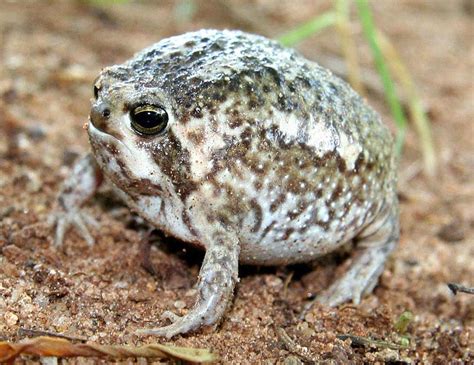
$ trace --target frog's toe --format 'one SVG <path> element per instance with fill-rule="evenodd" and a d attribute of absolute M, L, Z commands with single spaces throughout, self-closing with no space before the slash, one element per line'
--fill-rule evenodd
<path fill-rule="evenodd" d="M 317 296 L 315 302 L 328 306 L 333 307 L 348 301 L 353 297 L 355 293 L 351 292 L 352 290 L 348 284 L 343 282 L 337 282 Z M 358 296 L 357 300 L 360 300 L 360 296 Z"/>
<path fill-rule="evenodd" d="M 333 307 L 351 300 L 356 305 L 360 304 L 363 295 L 372 292 L 378 281 L 378 279 L 383 269 L 383 264 L 372 268 L 372 273 L 363 273 L 359 272 L 357 267 L 350 271 L 344 276 L 333 284 L 316 298 L 316 302 Z"/>
<path fill-rule="evenodd" d="M 95 241 L 89 230 L 88 225 L 90 225 L 91 219 L 92 218 L 88 216 L 78 212 L 78 214 L 74 215 L 72 223 L 76 228 L 84 239 L 85 239 L 89 246 L 90 246 L 94 245 Z"/>
<path fill-rule="evenodd" d="M 170 311 L 165 311 L 161 316 L 162 319 L 167 319 L 174 323 L 175 322 L 176 322 L 183 317 L 177 315 L 174 313 Z"/>
<path fill-rule="evenodd" d="M 87 214 L 79 211 L 71 211 L 69 212 L 56 212 L 51 215 L 48 220 L 48 225 L 53 228 L 55 227 L 55 233 L 54 244 L 58 247 L 63 244 L 65 234 L 70 227 L 73 226 L 77 229 L 79 233 L 91 247 L 95 242 L 95 241 L 89 230 L 89 227 L 98 228 L 99 224 L 94 218 Z"/>
<path fill-rule="evenodd" d="M 136 334 L 141 335 L 151 335 L 169 338 L 176 336 L 174 335 L 183 334 L 200 327 L 203 323 L 203 316 L 196 316 L 192 313 L 182 317 L 175 314 L 169 311 L 167 311 L 162 314 L 162 318 L 169 319 L 172 323 L 170 325 L 158 328 L 146 329 L 141 329 L 136 332 Z"/>
<path fill-rule="evenodd" d="M 84 221 L 88 227 L 89 226 L 92 227 L 92 228 L 97 230 L 100 229 L 100 225 L 98 221 L 91 215 L 83 213 L 81 213 L 81 216 Z"/>
<path fill-rule="evenodd" d="M 137 336 L 138 335 L 149 335 L 162 337 L 171 338 L 178 334 L 186 332 L 181 327 L 178 323 L 173 323 L 171 325 L 159 328 L 147 329 L 141 329 L 136 331 Z"/>

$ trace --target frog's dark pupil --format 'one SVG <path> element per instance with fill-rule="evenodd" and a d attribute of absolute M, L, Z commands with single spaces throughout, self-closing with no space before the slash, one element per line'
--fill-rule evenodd
<path fill-rule="evenodd" d="M 153 128 L 160 124 L 162 120 L 161 121 L 161 117 L 158 113 L 150 111 L 146 111 L 136 114 L 135 117 L 136 123 L 137 123 L 144 128 L 149 129 L 149 128 Z"/>
<path fill-rule="evenodd" d="M 150 135 L 154 135 L 160 133 L 166 128 L 168 120 L 168 115 L 164 108 L 153 106 L 136 107 L 131 113 L 132 128 L 140 134 Z"/>

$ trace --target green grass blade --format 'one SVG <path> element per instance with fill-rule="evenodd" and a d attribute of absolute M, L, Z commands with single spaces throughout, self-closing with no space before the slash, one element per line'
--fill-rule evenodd
<path fill-rule="evenodd" d="M 378 73 L 382 81 L 387 100 L 398 130 L 396 140 L 397 153 L 401 154 L 405 137 L 407 122 L 407 120 L 399 99 L 395 91 L 395 86 L 383 56 L 377 39 L 377 35 L 371 11 L 367 0 L 356 0 L 360 19 L 364 33 L 371 48 Z"/>
<path fill-rule="evenodd" d="M 437 167 L 438 163 L 429 119 L 425 112 L 415 84 L 407 68 L 402 61 L 396 49 L 389 39 L 379 30 L 377 33 L 377 38 L 383 54 L 388 63 L 391 70 L 394 76 L 399 82 L 402 89 L 408 97 L 407 101 L 411 120 L 418 134 L 424 161 L 424 170 L 427 175 L 431 177 L 435 176 L 437 172 Z"/>
<path fill-rule="evenodd" d="M 282 45 L 287 46 L 292 46 L 298 43 L 312 35 L 336 23 L 336 14 L 332 11 L 328 11 L 307 22 L 302 24 L 296 28 L 284 34 L 277 39 Z"/>

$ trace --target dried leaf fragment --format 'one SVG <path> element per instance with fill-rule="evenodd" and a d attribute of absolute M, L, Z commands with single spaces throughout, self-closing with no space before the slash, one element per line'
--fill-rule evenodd
<path fill-rule="evenodd" d="M 12 363 L 19 355 L 24 354 L 42 356 L 67 357 L 107 357 L 115 359 L 135 357 L 154 358 L 176 359 L 198 363 L 209 363 L 217 360 L 217 356 L 207 349 L 201 349 L 180 347 L 158 344 L 153 344 L 141 346 L 121 345 L 109 345 L 87 344 L 81 343 L 75 344 L 65 339 L 52 337 L 41 336 L 33 339 L 28 339 L 17 343 L 5 342 L 0 342 L 0 363 Z"/>

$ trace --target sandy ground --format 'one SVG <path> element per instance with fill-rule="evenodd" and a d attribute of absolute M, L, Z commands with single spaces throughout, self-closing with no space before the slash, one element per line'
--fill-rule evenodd
<path fill-rule="evenodd" d="M 126 60 L 136 51 L 164 37 L 203 27 L 238 28 L 273 37 L 329 7 L 327 3 L 307 0 L 291 1 L 196 1 L 194 10 L 186 6 L 187 2 L 129 2 L 100 9 L 78 1 L 0 1 L 0 340 L 21 340 L 25 329 L 42 330 L 105 344 L 136 344 L 160 341 L 177 345 L 209 348 L 218 353 L 223 363 L 273 363 L 292 364 L 317 362 L 330 364 L 395 363 L 457 364 L 473 362 L 474 295 L 451 293 L 446 284 L 452 282 L 474 286 L 474 140 L 473 11 L 470 1 L 373 1 L 377 22 L 391 38 L 413 74 L 432 124 L 440 168 L 435 179 L 424 177 L 416 134 L 410 130 L 400 168 L 401 242 L 386 268 L 374 293 L 363 300 L 361 306 L 344 305 L 334 309 L 315 307 L 302 320 L 297 317 L 306 303 L 344 269 L 342 255 L 325 258 L 313 265 L 272 268 L 243 267 L 234 303 L 216 332 L 206 330 L 167 341 L 151 337 L 140 338 L 134 335 L 136 329 L 164 324 L 159 315 L 168 308 L 184 314 L 194 303 L 194 285 L 203 253 L 178 242 L 155 235 L 151 258 L 157 272 L 154 276 L 142 269 L 140 239 L 147 228 L 105 190 L 86 209 L 99 220 L 103 228 L 96 234 L 97 244 L 91 248 L 74 232 L 69 233 L 63 249 L 55 249 L 45 223 L 60 185 L 75 158 L 89 150 L 83 125 L 87 118 L 93 81 L 102 67 Z M 327 31 L 300 44 L 300 52 L 331 67 L 329 59 L 340 59 L 337 32 Z M 336 337 L 349 334 L 399 344 L 402 339 L 393 326 L 405 310 L 415 315 L 405 335 L 410 347 L 401 349 L 365 346 Z M 388 109 L 379 93 L 371 92 L 369 101 L 393 128 Z M 372 70 L 368 46 L 360 40 L 359 49 L 364 67 Z M 361 30 L 354 23 L 357 39 L 361 39 Z"/>

